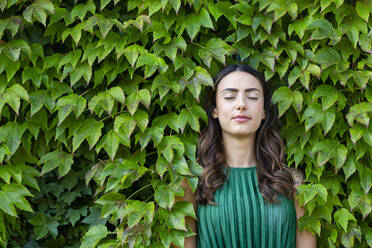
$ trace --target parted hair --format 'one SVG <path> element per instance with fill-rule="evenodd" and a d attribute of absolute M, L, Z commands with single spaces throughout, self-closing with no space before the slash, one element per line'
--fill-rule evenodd
<path fill-rule="evenodd" d="M 267 83 L 262 75 L 257 71 L 248 65 L 244 64 L 233 64 L 226 67 L 215 76 L 214 81 L 214 86 L 210 88 L 208 99 L 204 107 L 207 113 L 208 119 L 208 124 L 203 129 L 199 138 L 197 150 L 197 161 L 204 168 L 199 180 L 195 195 L 195 199 L 197 203 L 203 205 L 208 204 L 217 205 L 214 202 L 214 194 L 216 190 L 224 184 L 228 177 L 223 172 L 223 168 L 226 164 L 221 127 L 218 120 L 212 117 L 212 112 L 216 105 L 216 95 L 218 84 L 222 78 L 234 71 L 241 71 L 249 73 L 258 79 L 263 89 L 264 101 L 265 118 L 261 123 L 256 133 L 255 151 L 257 162 L 257 167 L 258 185 L 263 198 L 268 202 L 277 202 L 276 196 L 279 194 L 283 195 L 290 199 L 294 197 L 296 190 L 292 171 L 284 164 L 285 158 L 284 144 L 278 132 L 279 126 L 279 122 L 276 107 L 272 104 L 271 99 L 272 93 Z M 227 173 L 230 174 L 230 167 Z"/>

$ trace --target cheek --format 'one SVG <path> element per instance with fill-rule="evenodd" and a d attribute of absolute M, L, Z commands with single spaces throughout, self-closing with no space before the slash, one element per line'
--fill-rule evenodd
<path fill-rule="evenodd" d="M 257 102 L 254 107 L 255 111 L 255 112 L 259 114 L 264 112 L 264 103 L 260 101 L 261 102 Z"/>
<path fill-rule="evenodd" d="M 232 110 L 230 110 L 231 107 L 227 104 L 223 102 L 221 101 L 223 100 L 217 100 L 216 105 L 217 110 L 219 114 L 226 113 Z"/>

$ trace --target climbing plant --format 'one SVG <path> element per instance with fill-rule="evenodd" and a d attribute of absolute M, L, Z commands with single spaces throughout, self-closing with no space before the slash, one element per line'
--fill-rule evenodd
<path fill-rule="evenodd" d="M 156 247 L 183 246 L 184 238 L 193 233 L 185 224 L 185 216 L 196 217 L 191 203 L 174 200 L 184 195 L 180 183 L 185 178 L 194 191 L 202 169 L 196 160 L 196 145 L 201 128 L 207 124 L 207 117 L 202 105 L 206 89 L 213 85 L 212 76 L 227 64 L 241 62 L 250 64 L 264 74 L 274 92 L 273 101 L 278 107 L 282 123 L 281 133 L 286 143 L 288 165 L 303 170 L 306 183 L 298 188 L 298 200 L 307 211 L 298 226 L 317 235 L 319 247 L 372 247 L 371 195 L 372 159 L 372 130 L 369 124 L 372 112 L 372 42 L 371 1 L 315 0 L 247 0 L 243 1 L 181 0 L 0 0 L 0 243 L 2 247 Z"/>

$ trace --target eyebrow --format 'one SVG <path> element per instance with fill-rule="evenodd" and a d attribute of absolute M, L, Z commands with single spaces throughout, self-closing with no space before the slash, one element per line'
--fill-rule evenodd
<path fill-rule="evenodd" d="M 221 93 L 225 91 L 227 91 L 238 92 L 239 90 L 235 88 L 226 88 L 222 90 Z M 245 92 L 249 92 L 256 91 L 261 92 L 259 89 L 255 88 L 247 88 L 246 87 Z"/>

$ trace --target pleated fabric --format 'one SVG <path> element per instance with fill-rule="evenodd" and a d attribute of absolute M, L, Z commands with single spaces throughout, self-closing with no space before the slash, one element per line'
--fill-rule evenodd
<path fill-rule="evenodd" d="M 198 231 L 197 244 L 197 248 L 290 248 L 295 247 L 296 229 L 296 214 L 293 200 L 290 200 L 283 196 L 278 195 L 279 204 L 273 203 L 266 203 L 260 193 L 258 186 L 256 167 L 231 167 L 231 172 L 225 184 L 216 191 L 214 195 L 217 206 L 209 205 L 198 205 L 197 210 L 197 215 L 198 219 L 197 226 Z M 227 176 L 227 170 L 224 171 Z"/>

